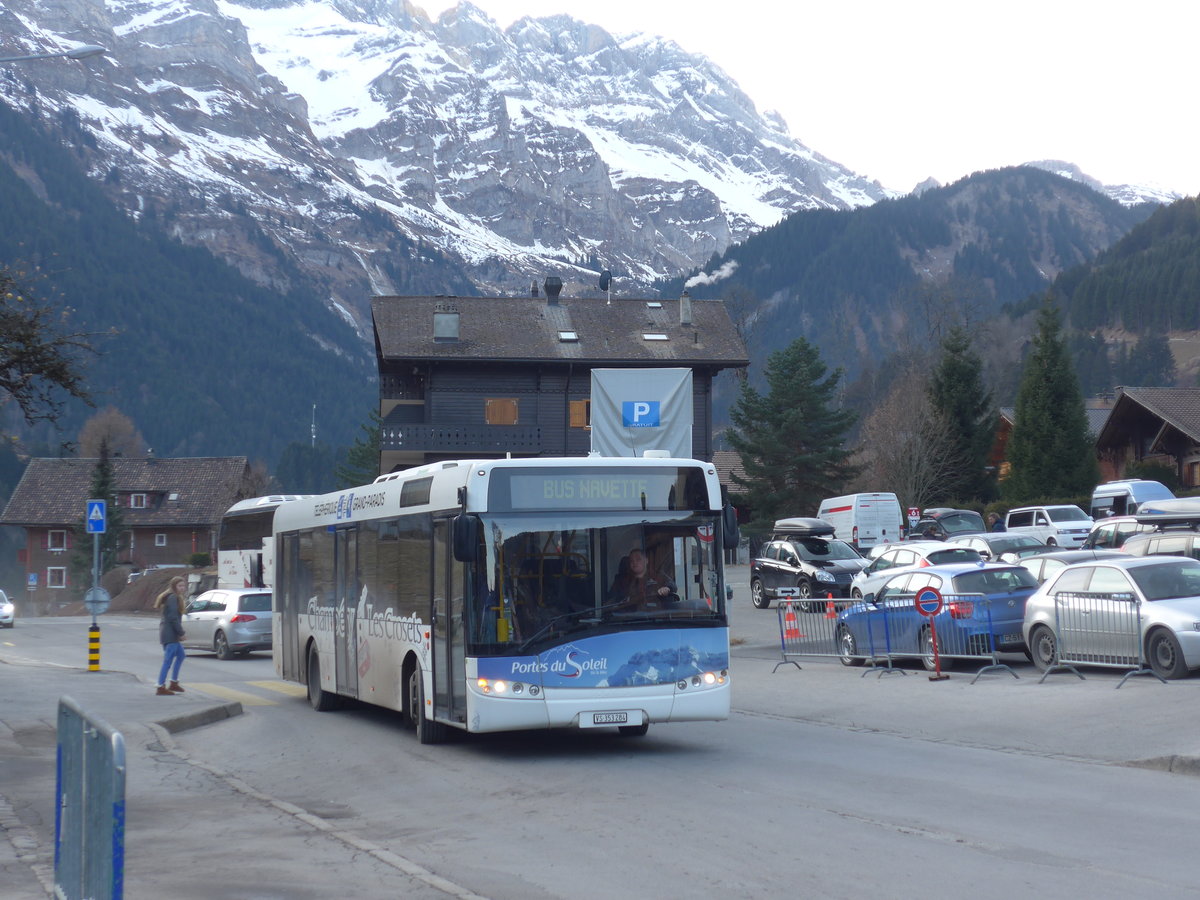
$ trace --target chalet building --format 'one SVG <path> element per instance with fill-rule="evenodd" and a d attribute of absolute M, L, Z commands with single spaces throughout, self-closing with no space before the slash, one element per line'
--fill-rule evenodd
<path fill-rule="evenodd" d="M 546 279 L 546 296 L 507 298 L 435 297 L 376 297 L 371 304 L 380 383 L 381 473 L 444 459 L 516 456 L 584 456 L 590 451 L 591 373 L 594 368 L 688 368 L 693 374 L 693 456 L 712 460 L 712 383 L 721 370 L 748 367 L 747 351 L 721 300 L 693 300 L 685 294 L 673 300 L 561 298 L 556 278 Z"/>
<path fill-rule="evenodd" d="M 246 457 L 155 459 L 157 458 L 111 458 L 124 535 L 118 553 L 118 561 L 140 567 L 186 563 L 193 553 L 215 553 L 222 514 L 242 496 L 249 471 Z M 76 600 L 89 584 L 77 585 L 72 563 L 79 539 L 75 531 L 82 525 L 97 459 L 32 458 L 0 518 L 0 523 L 25 529 L 25 548 L 20 551 L 26 574 L 25 602 L 43 609 L 55 601 Z M 90 563 L 91 545 L 83 549 Z"/>
<path fill-rule="evenodd" d="M 1103 481 L 1124 478 L 1125 467 L 1132 462 L 1155 462 L 1173 466 L 1185 489 L 1200 487 L 1200 388 L 1130 387 L 1118 388 L 1113 406 L 1097 436 L 1097 452 Z"/>

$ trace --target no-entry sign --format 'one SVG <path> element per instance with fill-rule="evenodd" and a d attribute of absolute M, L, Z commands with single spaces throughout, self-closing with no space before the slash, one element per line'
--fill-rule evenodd
<path fill-rule="evenodd" d="M 914 602 L 918 612 L 927 617 L 933 617 L 939 614 L 943 607 L 943 599 L 940 591 L 932 587 L 924 587 L 917 591 Z"/>

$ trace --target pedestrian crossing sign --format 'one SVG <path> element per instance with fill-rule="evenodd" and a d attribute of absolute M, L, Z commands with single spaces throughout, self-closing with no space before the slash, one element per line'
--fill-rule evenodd
<path fill-rule="evenodd" d="M 106 500 L 100 499 L 96 500 L 88 500 L 86 508 L 86 534 L 101 534 L 106 532 Z"/>

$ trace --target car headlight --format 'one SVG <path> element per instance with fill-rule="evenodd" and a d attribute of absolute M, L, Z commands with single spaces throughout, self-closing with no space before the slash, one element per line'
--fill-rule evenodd
<path fill-rule="evenodd" d="M 14 605 L 10 602 L 0 604 L 0 614 L 7 616 L 13 614 L 15 609 Z"/>
<path fill-rule="evenodd" d="M 835 582 L 835 577 L 830 573 L 824 570 L 818 570 L 815 574 L 816 580 L 823 582 Z"/>

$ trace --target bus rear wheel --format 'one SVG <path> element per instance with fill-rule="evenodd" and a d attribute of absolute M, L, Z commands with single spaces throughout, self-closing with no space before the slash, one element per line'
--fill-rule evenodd
<path fill-rule="evenodd" d="M 444 742 L 447 737 L 447 726 L 426 717 L 425 691 L 422 671 L 417 667 L 410 675 L 408 688 L 410 717 L 418 742 L 422 744 L 434 744 Z"/>
<path fill-rule="evenodd" d="M 313 645 L 309 647 L 307 662 L 307 692 L 309 701 L 314 710 L 322 712 L 335 709 L 338 704 L 338 698 L 336 694 L 324 690 L 320 684 L 321 674 L 319 657 L 317 648 Z"/>

